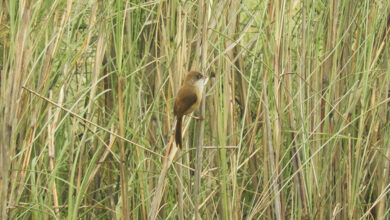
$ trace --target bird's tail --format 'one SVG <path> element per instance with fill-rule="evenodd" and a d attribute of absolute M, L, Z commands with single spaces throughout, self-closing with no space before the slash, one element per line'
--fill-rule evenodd
<path fill-rule="evenodd" d="M 181 133 L 182 129 L 182 118 L 183 118 L 182 116 L 178 116 L 177 119 L 176 125 L 175 136 L 176 145 L 178 145 L 181 150 L 182 148 L 182 137 Z"/>

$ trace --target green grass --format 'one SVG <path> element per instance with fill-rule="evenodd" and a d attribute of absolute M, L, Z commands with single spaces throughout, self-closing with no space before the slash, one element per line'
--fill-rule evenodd
<path fill-rule="evenodd" d="M 366 1 L 261 1 L 249 0 L 225 2 L 221 1 L 78 1 L 68 0 L 40 1 L 10 1 L 0 2 L 0 97 L 0 199 L 2 219 L 148 219 L 287 219 L 388 219 L 390 215 L 389 183 L 390 155 L 389 103 L 390 81 L 389 55 L 390 17 L 390 3 L 384 0 Z M 172 138 L 174 126 L 173 100 L 188 70 L 199 70 L 211 77 L 207 86 L 203 105 L 196 114 L 205 116 L 203 121 L 184 118 L 183 151 L 177 151 Z"/>

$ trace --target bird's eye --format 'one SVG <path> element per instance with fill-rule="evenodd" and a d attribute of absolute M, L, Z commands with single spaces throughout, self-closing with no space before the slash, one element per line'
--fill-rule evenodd
<path fill-rule="evenodd" d="M 200 75 L 199 73 L 197 76 L 198 79 L 201 79 L 202 77 L 201 73 Z"/>

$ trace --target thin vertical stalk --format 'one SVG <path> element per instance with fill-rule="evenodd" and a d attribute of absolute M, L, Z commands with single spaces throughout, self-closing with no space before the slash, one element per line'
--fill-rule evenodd
<path fill-rule="evenodd" d="M 178 199 L 178 212 L 179 220 L 181 220 L 185 219 L 184 216 L 184 208 L 183 189 L 183 175 L 182 168 L 178 163 L 182 164 L 182 158 L 180 153 L 180 157 L 178 159 L 177 164 L 176 162 L 177 176 L 176 180 Z"/>
<path fill-rule="evenodd" d="M 274 197 L 275 215 L 277 220 L 281 220 L 282 218 L 281 211 L 281 207 L 280 194 L 279 185 L 277 177 L 276 166 L 274 152 L 274 147 L 273 143 L 270 118 L 269 107 L 268 101 L 269 97 L 267 93 L 266 89 L 264 89 L 263 97 L 264 105 L 264 110 L 265 127 L 267 138 L 267 144 L 268 152 L 269 164 L 268 166 L 270 170 L 270 172 L 273 177 L 272 184 L 271 183 L 273 189 Z M 267 89 L 266 83 L 267 82 L 263 81 L 263 87 Z"/>
<path fill-rule="evenodd" d="M 196 132 L 197 136 L 196 153 L 195 176 L 194 204 L 195 208 L 194 212 L 195 220 L 199 220 L 199 212 L 198 208 L 199 208 L 201 181 L 201 177 L 203 156 L 203 149 L 204 129 L 205 125 L 203 120 L 196 123 L 198 124 Z M 202 34 L 201 54 L 201 71 L 205 74 L 207 74 L 207 64 L 208 32 L 207 26 L 208 22 L 208 5 L 207 1 L 201 0 L 199 3 L 199 8 L 198 21 L 199 27 L 203 27 L 201 32 Z M 201 104 L 200 113 L 203 117 L 205 114 L 205 91 L 203 91 L 203 97 Z"/>
<path fill-rule="evenodd" d="M 273 136 L 267 132 L 268 137 L 268 145 L 270 157 L 270 165 L 271 173 L 275 178 L 273 184 L 275 200 L 274 199 L 275 211 L 276 219 L 279 220 L 283 219 L 282 209 L 281 204 L 282 200 L 278 188 L 279 181 L 280 160 L 282 139 L 281 135 L 281 115 L 282 111 L 281 104 L 281 94 L 280 89 L 281 85 L 282 65 L 282 52 L 281 54 L 282 46 L 282 34 L 284 30 L 284 16 L 285 0 L 276 0 L 275 5 L 275 11 L 274 15 L 275 21 L 275 30 L 274 34 L 275 40 L 274 48 L 273 67 L 274 67 L 273 86 L 274 107 L 272 113 L 275 117 L 273 120 L 274 124 L 273 131 Z M 267 130 L 271 132 L 269 115 L 266 114 L 266 122 Z M 265 102 L 268 103 L 268 96 L 265 91 L 264 96 Z M 267 108 L 269 112 L 270 107 L 267 103 L 266 110 Z M 272 146 L 272 141 L 275 143 Z M 273 157 L 275 152 L 275 158 Z M 265 84 L 263 84 L 265 89 Z"/>
<path fill-rule="evenodd" d="M 182 75 L 186 72 L 184 68 L 184 60 L 186 56 L 185 51 L 186 46 L 185 43 L 184 34 L 185 26 L 182 22 L 182 8 L 180 3 L 177 7 L 177 10 L 174 8 L 171 10 L 173 11 L 177 11 L 176 27 L 171 27 L 177 29 L 177 33 L 178 49 L 179 56 L 176 59 L 176 78 L 180 79 Z M 177 175 L 176 179 L 178 202 L 178 215 L 180 220 L 184 220 L 184 209 L 183 186 L 183 173 L 181 167 L 176 163 Z M 184 151 L 180 150 L 177 156 L 180 159 L 178 160 L 182 165 L 183 157 L 183 152 Z M 171 7 L 177 6 L 174 3 Z M 180 80 L 174 80 L 177 82 Z M 166 108 L 169 109 L 171 108 Z"/>
<path fill-rule="evenodd" d="M 55 214 L 56 218 L 60 217 L 58 197 L 56 182 L 54 176 L 56 175 L 54 170 L 55 166 L 55 136 L 56 124 L 58 120 L 60 109 L 57 109 L 54 115 L 54 117 L 52 121 L 48 126 L 48 147 L 49 165 L 50 171 L 52 175 L 51 182 L 52 180 L 52 192 Z M 63 95 L 63 88 L 61 88 L 61 92 L 60 90 L 58 105 L 62 105 L 64 96 Z M 49 108 L 48 115 L 48 119 L 52 118 L 52 108 Z M 50 93 L 50 99 L 52 99 L 52 90 Z"/>
<path fill-rule="evenodd" d="M 128 211 L 129 211 L 128 194 L 127 190 L 126 159 L 124 143 L 123 139 L 120 139 L 120 156 L 121 160 L 120 165 L 120 173 L 121 193 L 122 205 L 121 209 L 122 215 L 122 219 L 126 220 L 130 218 Z M 119 127 L 119 133 L 123 138 L 124 134 L 124 124 L 123 103 L 123 80 L 124 82 L 123 76 L 119 76 L 118 83 L 118 105 Z"/>

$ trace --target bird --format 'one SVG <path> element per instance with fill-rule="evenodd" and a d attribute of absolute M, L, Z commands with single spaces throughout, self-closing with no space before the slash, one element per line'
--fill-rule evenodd
<path fill-rule="evenodd" d="M 206 84 L 208 80 L 207 76 L 198 71 L 189 71 L 186 76 L 183 84 L 179 90 L 176 96 L 174 104 L 174 115 L 176 116 L 175 141 L 177 146 L 182 150 L 182 137 L 181 133 L 182 129 L 182 120 L 184 115 L 188 115 L 198 108 L 201 102 L 202 98 L 203 89 Z M 204 118 L 191 116 L 194 118 L 201 120 Z"/>

